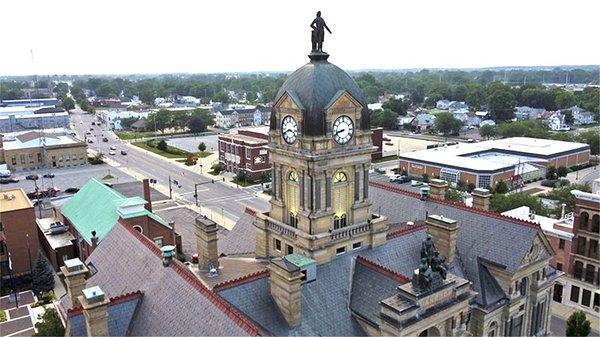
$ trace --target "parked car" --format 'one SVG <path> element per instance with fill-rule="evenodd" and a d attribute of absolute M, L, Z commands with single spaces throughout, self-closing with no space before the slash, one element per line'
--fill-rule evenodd
<path fill-rule="evenodd" d="M 111 150 L 107 153 L 110 155 L 116 155 L 116 152 L 113 150 Z"/>
<path fill-rule="evenodd" d="M 115 147 L 114 145 L 110 147 L 110 150 L 116 150 L 116 145 Z"/>
<path fill-rule="evenodd" d="M 42 176 L 45 178 L 54 178 L 55 176 L 55 174 L 51 173 L 47 173 Z"/>
<path fill-rule="evenodd" d="M 89 138 L 87 140 L 88 143 L 93 143 L 93 140 Z"/>
<path fill-rule="evenodd" d="M 385 145 L 389 146 L 393 146 L 394 144 L 390 142 L 386 142 Z"/>
<path fill-rule="evenodd" d="M 385 174 L 386 170 L 383 168 L 376 168 L 375 170 L 376 172 L 381 174 Z"/>
<path fill-rule="evenodd" d="M 411 186 L 415 187 L 423 185 L 423 182 L 416 180 L 412 180 L 411 182 Z"/>
<path fill-rule="evenodd" d="M 127 152 L 124 150 L 122 150 L 120 151 L 121 155 L 127 155 Z"/>
<path fill-rule="evenodd" d="M 12 178 L 0 178 L 0 184 L 4 184 L 15 183 L 19 182 L 19 179 L 14 177 Z"/>
<path fill-rule="evenodd" d="M 11 176 L 11 171 L 9 170 L 0 170 L 0 178 L 7 178 Z"/>
<path fill-rule="evenodd" d="M 391 176 L 389 181 L 392 182 L 402 184 L 410 181 L 411 179 L 406 176 L 400 175 L 394 175 L 392 176 Z"/>
<path fill-rule="evenodd" d="M 388 142 L 392 141 L 391 140 L 391 139 L 387 137 L 383 137 L 382 140 Z"/>
<path fill-rule="evenodd" d="M 27 193 L 28 198 L 32 199 L 36 199 L 48 197 L 53 197 L 59 194 L 60 193 L 60 189 L 51 187 L 46 190 L 37 191 Z"/>
<path fill-rule="evenodd" d="M 93 121 L 92 120 L 91 125 L 96 125 L 96 123 L 97 122 Z M 91 129 L 92 129 L 92 128 L 91 127 Z"/>
<path fill-rule="evenodd" d="M 105 136 L 102 140 L 104 141 L 102 142 L 108 142 L 108 138 L 106 137 Z"/>
<path fill-rule="evenodd" d="M 65 189 L 65 193 L 73 194 L 78 192 L 79 190 L 79 188 L 72 187 Z"/>

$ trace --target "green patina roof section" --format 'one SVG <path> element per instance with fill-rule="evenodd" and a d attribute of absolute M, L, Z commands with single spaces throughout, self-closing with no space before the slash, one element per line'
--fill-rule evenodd
<path fill-rule="evenodd" d="M 109 232 L 117 221 L 119 217 L 117 213 L 118 202 L 126 199 L 126 197 L 97 180 L 92 178 L 67 202 L 61 208 L 61 212 L 73 225 L 87 242 L 91 244 L 91 232 L 95 230 L 99 241 Z"/>
<path fill-rule="evenodd" d="M 92 231 L 96 230 L 96 234 L 100 242 L 113 227 L 117 222 L 119 215 L 117 211 L 119 207 L 127 206 L 140 205 L 147 202 L 141 197 L 136 197 L 128 198 L 94 178 L 92 178 L 67 202 L 61 208 L 61 213 L 68 219 L 87 242 L 91 244 Z M 126 218 L 130 218 L 140 216 L 147 216 L 167 227 L 171 228 L 168 223 L 158 216 L 144 209 L 145 210 L 136 213 L 128 214 Z"/>
<path fill-rule="evenodd" d="M 289 254 L 284 257 L 284 259 L 298 267 L 301 268 L 308 265 L 316 263 L 315 262 L 315 260 L 300 254 Z"/>

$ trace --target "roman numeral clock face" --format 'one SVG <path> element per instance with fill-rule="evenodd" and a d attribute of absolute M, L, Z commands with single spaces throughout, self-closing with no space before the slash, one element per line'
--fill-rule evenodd
<path fill-rule="evenodd" d="M 335 121 L 332 128 L 332 132 L 333 138 L 337 143 L 342 145 L 346 144 L 350 141 L 352 137 L 354 132 L 354 128 L 353 121 L 347 116 L 339 116 Z"/>
<path fill-rule="evenodd" d="M 298 129 L 298 125 L 294 118 L 291 116 L 286 116 L 282 121 L 282 129 L 281 127 L 282 136 L 285 142 L 289 144 L 292 144 L 296 141 L 297 137 Z"/>

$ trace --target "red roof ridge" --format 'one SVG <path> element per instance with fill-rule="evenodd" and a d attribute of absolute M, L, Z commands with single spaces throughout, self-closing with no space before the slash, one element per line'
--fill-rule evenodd
<path fill-rule="evenodd" d="M 139 290 L 138 291 L 123 294 L 110 298 L 108 305 L 111 306 L 126 302 L 131 300 L 142 296 L 143 292 Z M 83 308 L 80 304 L 79 306 L 73 308 L 67 309 L 67 316 L 70 318 L 78 315 L 83 312 Z"/>
<path fill-rule="evenodd" d="M 540 225 L 538 223 L 509 216 L 503 215 L 500 213 L 488 210 L 479 209 L 467 206 L 462 203 L 437 198 L 430 196 L 426 200 L 436 203 L 449 206 L 473 213 L 478 214 L 492 218 L 503 220 L 524 226 L 536 229 L 540 229 Z M 392 192 L 405 195 L 411 197 L 420 199 L 421 195 L 418 193 L 405 190 L 400 188 L 375 181 L 369 181 L 369 184 L 377 188 L 383 189 Z"/>
<path fill-rule="evenodd" d="M 369 260 L 364 257 L 360 255 L 356 257 L 356 263 L 363 265 L 372 269 L 387 276 L 392 278 L 397 281 L 403 283 L 409 282 L 410 280 L 409 278 L 390 269 L 374 262 Z"/>
<path fill-rule="evenodd" d="M 415 225 L 408 228 L 405 228 L 394 231 L 387 234 L 387 240 L 393 239 L 401 236 L 425 229 L 425 225 L 423 223 L 419 224 L 415 224 Z"/>
<path fill-rule="evenodd" d="M 179 261 L 175 259 L 170 265 L 185 281 L 209 300 L 214 305 L 245 331 L 249 334 L 254 337 L 258 336 L 259 332 L 258 327 L 240 313 L 231 305 L 218 295 L 209 289 L 187 268 Z M 132 227 L 120 222 L 122 225 L 157 256 L 161 258 L 161 250 L 151 241 Z"/>
<path fill-rule="evenodd" d="M 213 288 L 213 292 L 218 292 L 238 286 L 244 284 L 249 283 L 256 280 L 270 276 L 269 270 L 265 269 L 265 270 L 258 271 L 253 273 L 242 276 L 241 277 L 229 280 L 216 284 Z"/>

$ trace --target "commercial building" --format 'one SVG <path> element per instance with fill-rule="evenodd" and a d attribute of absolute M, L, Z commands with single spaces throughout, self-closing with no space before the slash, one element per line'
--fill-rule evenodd
<path fill-rule="evenodd" d="M 268 124 L 271 111 L 271 107 L 267 107 L 257 106 L 259 107 L 252 108 L 236 109 L 220 110 L 215 113 L 215 126 L 217 127 L 226 129 L 234 127 L 255 126 Z"/>
<path fill-rule="evenodd" d="M 52 99 L 48 99 L 40 102 L 25 103 L 26 100 L 11 101 L 16 103 L 7 103 L 8 101 L 3 101 L 0 105 L 0 133 L 23 131 L 24 130 L 48 128 L 69 128 L 69 115 L 62 106 L 53 104 L 59 104 Z"/>
<path fill-rule="evenodd" d="M 3 288 L 5 285 L 5 281 L 10 275 L 9 265 L 12 267 L 12 276 L 16 276 L 30 273 L 30 257 L 32 259 L 31 263 L 34 263 L 37 257 L 38 245 L 38 233 L 36 227 L 36 219 L 33 205 L 23 190 L 20 188 L 0 191 L 0 276 L 2 280 Z"/>
<path fill-rule="evenodd" d="M 218 136 L 219 162 L 225 171 L 237 174 L 241 172 L 245 173 L 250 179 L 258 180 L 262 178 L 264 174 L 269 174 L 270 170 L 270 164 L 266 147 L 268 143 L 268 136 L 263 133 L 247 130 L 240 130 L 236 134 L 222 134 Z"/>
<path fill-rule="evenodd" d="M 0 134 L 0 163 L 5 162 L 10 170 L 17 171 L 38 169 L 43 167 L 52 168 L 68 167 L 85 165 L 87 162 L 87 145 L 73 136 L 64 129 L 50 129 L 48 130 L 41 130 L 2 134 Z"/>
<path fill-rule="evenodd" d="M 406 171 L 409 175 L 418 176 L 426 174 L 430 177 L 439 177 L 452 183 L 462 182 L 484 188 L 495 185 L 500 181 L 517 184 L 545 176 L 546 168 L 551 167 L 568 167 L 589 163 L 590 151 L 589 145 L 580 143 L 521 137 L 503 139 L 486 141 L 475 143 L 461 143 L 456 145 L 441 147 L 401 154 L 399 160 L 399 168 Z"/>
<path fill-rule="evenodd" d="M 123 130 L 123 127 L 121 123 L 122 120 L 128 118 L 134 118 L 139 120 L 147 118 L 149 114 L 149 111 L 142 111 L 116 110 L 104 110 L 100 115 L 100 119 L 106 123 L 109 129 L 117 131 Z"/>

